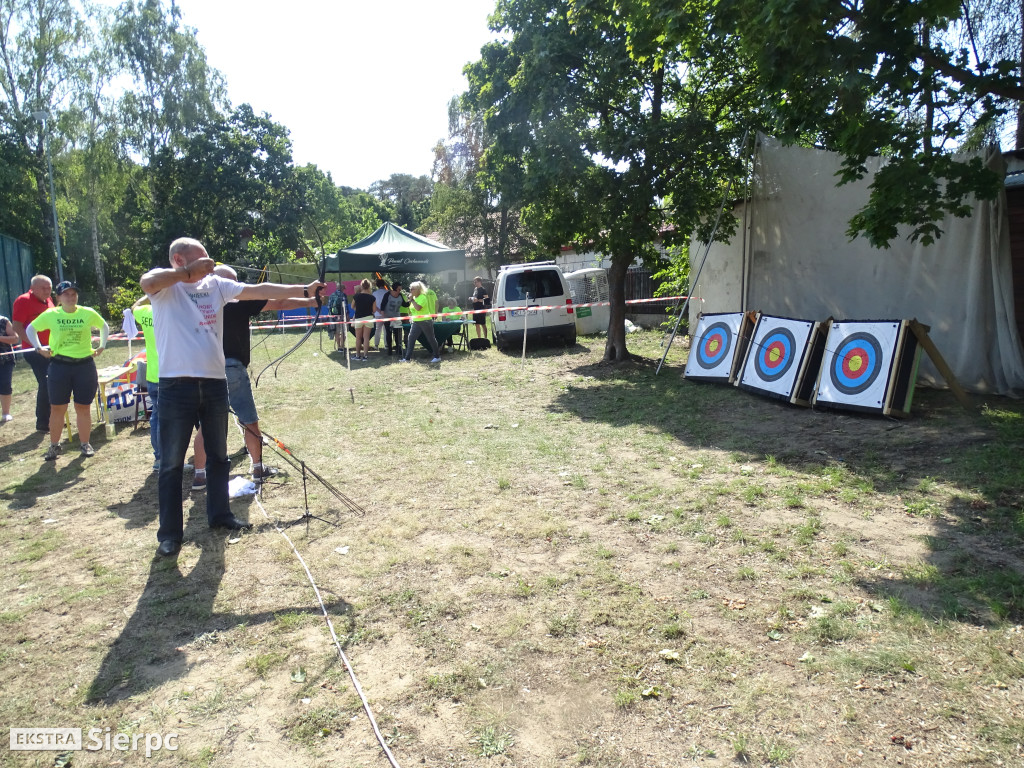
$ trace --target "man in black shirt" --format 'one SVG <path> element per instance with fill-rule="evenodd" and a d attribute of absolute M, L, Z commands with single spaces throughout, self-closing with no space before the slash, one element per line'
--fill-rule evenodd
<path fill-rule="evenodd" d="M 315 307 L 315 298 L 291 298 L 272 300 L 245 300 L 228 302 L 223 309 L 223 346 L 230 407 L 244 428 L 244 441 L 252 463 L 252 477 L 258 482 L 270 474 L 269 469 L 264 467 L 262 461 L 262 438 L 247 369 L 250 359 L 250 341 L 249 320 L 262 312 Z M 236 272 L 230 267 L 218 265 L 213 273 L 237 281 Z"/>

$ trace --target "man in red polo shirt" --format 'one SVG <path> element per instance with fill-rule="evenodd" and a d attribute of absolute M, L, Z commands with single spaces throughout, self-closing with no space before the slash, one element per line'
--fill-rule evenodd
<path fill-rule="evenodd" d="M 24 358 L 32 369 L 37 382 L 36 415 L 36 430 L 43 432 L 49 432 L 50 406 L 47 389 L 47 376 L 49 360 L 35 351 L 26 334 L 26 327 L 43 312 L 55 306 L 51 297 L 52 281 L 44 275 L 37 275 L 32 278 L 29 291 L 17 297 L 13 305 L 11 318 L 15 331 L 21 340 L 23 349 L 30 350 L 24 353 Z M 44 345 L 49 344 L 49 332 L 42 332 L 38 334 L 40 342 Z"/>

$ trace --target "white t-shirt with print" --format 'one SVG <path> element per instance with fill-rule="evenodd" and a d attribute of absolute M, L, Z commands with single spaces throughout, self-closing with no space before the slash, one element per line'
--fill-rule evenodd
<path fill-rule="evenodd" d="M 161 378 L 191 377 L 225 379 L 225 360 L 223 350 L 223 306 L 237 297 L 244 288 L 244 284 L 212 274 L 195 283 L 177 283 L 150 295 Z"/>

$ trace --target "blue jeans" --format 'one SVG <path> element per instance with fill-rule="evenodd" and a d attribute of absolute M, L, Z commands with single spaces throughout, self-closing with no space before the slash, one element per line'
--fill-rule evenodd
<path fill-rule="evenodd" d="M 159 382 L 146 382 L 148 399 L 150 403 L 150 425 L 151 443 L 156 461 L 160 461 L 159 424 L 158 411 L 159 393 Z"/>
<path fill-rule="evenodd" d="M 49 432 L 50 406 L 48 392 L 47 375 L 50 361 L 34 350 L 24 353 L 24 358 L 31 368 L 38 385 L 36 401 L 36 429 Z"/>
<path fill-rule="evenodd" d="M 161 463 L 158 482 L 159 520 L 158 541 L 182 542 L 184 529 L 182 502 L 183 465 L 197 419 L 200 421 L 207 454 L 207 516 L 209 525 L 214 526 L 231 519 L 228 488 L 230 464 L 227 454 L 228 396 L 226 380 L 197 378 L 160 378 L 159 438 Z"/>

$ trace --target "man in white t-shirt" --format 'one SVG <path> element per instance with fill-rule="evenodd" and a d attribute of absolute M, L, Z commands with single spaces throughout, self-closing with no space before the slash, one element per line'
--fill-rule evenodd
<path fill-rule="evenodd" d="M 252 527 L 232 515 L 228 500 L 229 461 L 227 455 L 228 398 L 223 347 L 223 305 L 234 299 L 282 299 L 314 296 L 324 285 L 315 281 L 307 286 L 270 284 L 247 285 L 212 274 L 216 265 L 198 240 L 179 237 L 169 248 L 170 269 L 158 267 L 144 274 L 139 283 L 150 299 L 153 309 L 154 329 L 160 364 L 160 409 L 159 413 L 160 449 L 158 554 L 170 556 L 179 552 L 183 536 L 182 486 L 183 464 L 194 426 L 200 422 L 207 455 L 207 515 L 209 526 L 238 531 Z"/>
<path fill-rule="evenodd" d="M 372 293 L 379 309 L 384 296 L 388 292 L 387 283 L 383 278 L 376 279 L 376 289 Z M 373 342 L 375 351 L 379 351 L 380 341 L 382 330 L 385 324 L 382 322 L 374 322 L 374 332 Z M 375 318 L 380 318 L 381 314 L 379 310 L 373 314 Z"/>

